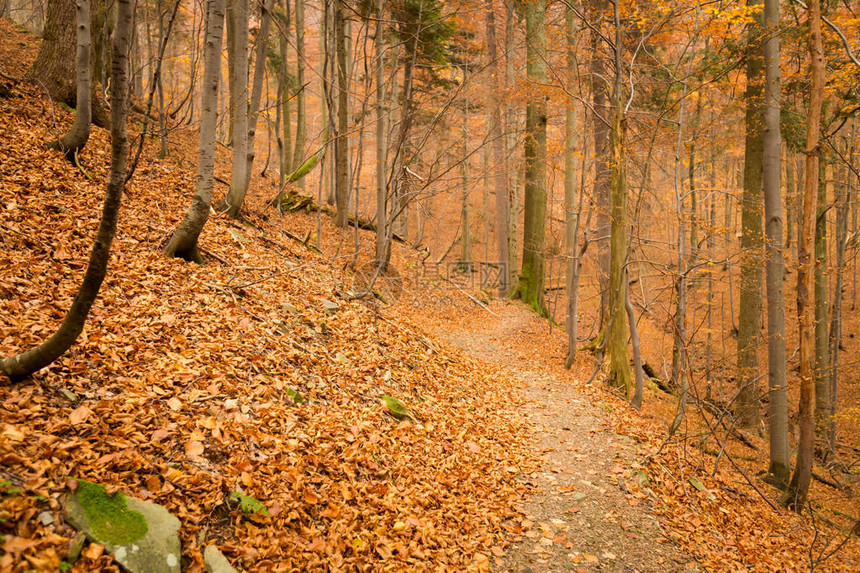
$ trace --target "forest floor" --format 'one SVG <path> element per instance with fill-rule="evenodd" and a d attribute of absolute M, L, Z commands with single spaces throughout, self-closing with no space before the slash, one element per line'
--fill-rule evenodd
<path fill-rule="evenodd" d="M 423 257 L 405 245 L 395 245 L 393 257 L 406 285 L 399 301 L 352 300 L 353 267 L 370 261 L 375 236 L 336 229 L 327 216 L 302 212 L 279 214 L 265 204 L 273 193 L 273 178 L 256 178 L 243 222 L 213 215 L 200 239 L 208 264 L 200 266 L 165 258 L 160 249 L 187 209 L 195 179 L 195 133 L 179 126 L 172 132 L 168 159 L 158 160 L 151 141 L 126 194 L 109 273 L 80 340 L 59 361 L 20 384 L 0 386 L 0 573 L 57 570 L 75 532 L 64 522 L 63 503 L 71 478 L 84 478 L 165 506 L 180 519 L 185 570 L 202 572 L 202 548 L 216 543 L 235 566 L 256 571 L 540 571 L 807 570 L 856 571 L 860 566 L 860 546 L 855 538 L 839 545 L 858 512 L 852 491 L 813 489 L 813 499 L 839 498 L 841 515 L 816 504 L 816 521 L 771 506 L 778 493 L 759 479 L 760 456 L 737 470 L 726 460 L 743 446 L 731 444 L 715 463 L 715 445 L 692 416 L 673 441 L 666 442 L 665 416 L 677 403 L 649 384 L 642 414 L 600 382 L 585 384 L 595 366 L 591 356 L 581 352 L 571 372 L 563 369 L 564 334 L 520 305 L 417 280 Z M 77 289 L 98 219 L 109 160 L 108 134 L 95 128 L 82 159 L 86 174 L 43 145 L 71 123 L 73 115 L 45 98 L 39 88 L 21 82 L 0 99 L 0 356 L 38 344 L 56 328 Z M 0 19 L 0 64 L 5 75 L 22 77 L 38 46 L 30 36 Z M 113 559 L 93 543 L 75 564 L 74 571 L 118 571 Z M 240 490 L 266 505 L 269 516 L 249 516 L 229 502 L 229 492 Z M 382 396 L 395 396 L 409 407 L 414 419 L 396 421 L 379 402 Z M 230 153 L 219 146 L 217 175 L 228 179 Z"/>
<path fill-rule="evenodd" d="M 625 486 L 625 477 L 634 468 L 642 468 L 634 440 L 615 433 L 603 410 L 575 386 L 534 368 L 533 363 L 542 360 L 537 356 L 526 357 L 516 351 L 516 336 L 537 326 L 534 315 L 522 305 L 508 304 L 492 307 L 501 317 L 485 322 L 483 328 L 472 330 L 452 329 L 437 333 L 471 356 L 487 362 L 498 364 L 524 383 L 523 411 L 539 438 L 538 448 L 542 455 L 542 469 L 522 478 L 537 489 L 524 503 L 526 516 L 534 525 L 506 554 L 503 567 L 511 571 L 555 572 L 596 568 L 602 571 L 667 571 L 698 570 L 696 562 L 665 535 L 657 519 Z"/>

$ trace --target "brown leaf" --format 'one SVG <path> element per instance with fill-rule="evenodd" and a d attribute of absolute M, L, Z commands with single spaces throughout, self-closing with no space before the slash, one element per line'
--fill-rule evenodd
<path fill-rule="evenodd" d="M 74 426 L 84 423 L 92 412 L 87 406 L 81 405 L 70 413 L 69 416 L 70 423 Z"/>

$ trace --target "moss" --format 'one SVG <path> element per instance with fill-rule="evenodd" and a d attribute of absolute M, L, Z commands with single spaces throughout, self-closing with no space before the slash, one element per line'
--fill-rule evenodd
<path fill-rule="evenodd" d="M 98 541 L 115 545 L 127 545 L 139 540 L 148 532 L 148 525 L 144 515 L 138 512 L 128 509 L 125 496 L 119 492 L 111 496 L 107 496 L 104 486 L 78 479 L 78 485 L 75 494 L 82 508 L 93 535 Z"/>

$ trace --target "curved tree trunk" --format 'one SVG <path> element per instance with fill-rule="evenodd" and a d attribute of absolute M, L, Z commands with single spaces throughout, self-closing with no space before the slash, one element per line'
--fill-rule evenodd
<path fill-rule="evenodd" d="M 83 149 L 87 142 L 90 134 L 90 127 L 92 115 L 90 98 L 91 94 L 90 47 L 90 11 L 89 0 L 77 0 L 76 6 L 77 38 L 76 71 L 76 107 L 75 120 L 69 131 L 58 140 L 48 143 L 49 148 L 63 152 L 71 161 Z"/>
<path fill-rule="evenodd" d="M 202 88 L 201 117 L 196 189 L 188 212 L 165 248 L 166 254 L 194 261 L 201 261 L 197 246 L 198 238 L 209 216 L 213 188 L 215 135 L 217 120 L 219 83 L 221 66 L 221 48 L 224 24 L 225 0 L 208 0 L 205 48 L 204 55 L 204 75 Z"/>
<path fill-rule="evenodd" d="M 125 180 L 128 149 L 126 126 L 128 85 L 127 72 L 127 57 L 132 18 L 131 0 L 118 0 L 118 21 L 113 35 L 112 68 L 113 88 L 111 92 L 111 166 L 102 213 L 96 237 L 82 283 L 65 318 L 56 332 L 47 340 L 38 346 L 21 354 L 0 361 L 0 370 L 12 380 L 19 380 L 49 365 L 70 348 L 82 331 L 87 317 L 107 273 L 111 245 L 116 233 L 119 212 Z"/>

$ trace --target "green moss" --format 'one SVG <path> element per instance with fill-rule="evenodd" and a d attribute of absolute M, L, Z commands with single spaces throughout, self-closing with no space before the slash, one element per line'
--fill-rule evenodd
<path fill-rule="evenodd" d="M 271 516 L 265 505 L 254 497 L 246 495 L 237 491 L 230 492 L 230 498 L 239 502 L 242 512 L 247 515 L 260 513 L 265 516 Z"/>
<path fill-rule="evenodd" d="M 78 479 L 78 486 L 74 494 L 83 510 L 94 537 L 100 542 L 118 545 L 128 545 L 144 537 L 148 530 L 148 525 L 144 515 L 138 512 L 128 509 L 125 496 L 118 492 L 112 496 L 107 496 L 104 486 Z"/>

